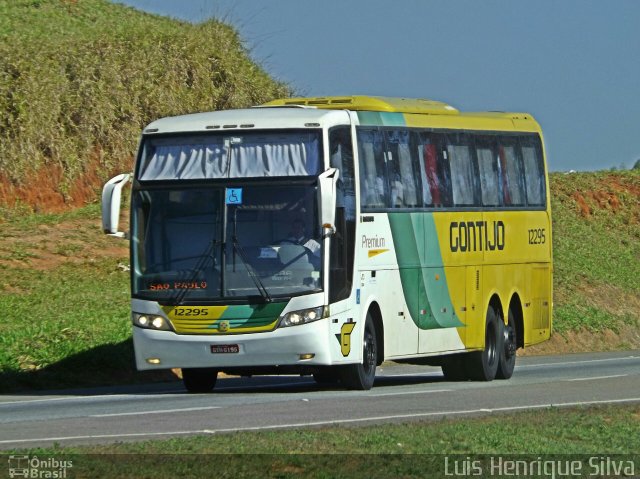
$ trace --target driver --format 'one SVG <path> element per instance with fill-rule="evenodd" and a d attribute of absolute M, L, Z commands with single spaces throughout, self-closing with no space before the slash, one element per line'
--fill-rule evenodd
<path fill-rule="evenodd" d="M 305 229 L 305 224 L 303 220 L 298 218 L 292 222 L 291 229 L 287 236 L 287 241 L 292 243 L 301 245 L 308 249 L 314 256 L 319 257 L 321 247 L 320 243 L 306 234 Z"/>

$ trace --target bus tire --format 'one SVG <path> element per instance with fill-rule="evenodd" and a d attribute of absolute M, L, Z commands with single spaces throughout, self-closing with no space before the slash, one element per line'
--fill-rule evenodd
<path fill-rule="evenodd" d="M 487 310 L 485 333 L 485 345 L 482 351 L 470 353 L 467 363 L 466 369 L 470 379 L 478 381 L 491 381 L 496 377 L 502 345 L 502 331 L 499 324 L 496 311 L 492 305 Z"/>
<path fill-rule="evenodd" d="M 217 379 L 218 371 L 211 368 L 182 368 L 182 374 L 183 384 L 189 393 L 207 393 L 212 391 L 216 383 Z"/>
<path fill-rule="evenodd" d="M 445 380 L 450 381 L 464 381 L 468 379 L 465 367 L 466 358 L 466 354 L 457 354 L 443 359 L 441 366 Z"/>
<path fill-rule="evenodd" d="M 336 384 L 340 381 L 339 374 L 335 367 L 329 367 L 318 370 L 312 374 L 312 375 L 315 382 L 320 385 L 332 385 Z"/>
<path fill-rule="evenodd" d="M 500 352 L 498 367 L 496 375 L 496 379 L 509 379 L 513 373 L 516 361 L 517 339 L 517 328 L 514 314 L 510 307 L 508 314 L 508 321 L 506 326 L 503 321 L 499 321 L 501 327 L 502 345 Z"/>
<path fill-rule="evenodd" d="M 347 389 L 358 390 L 370 390 L 374 383 L 377 360 L 377 347 L 376 332 L 372 316 L 368 311 L 365 323 L 363 343 L 363 361 L 358 364 L 347 365 L 342 367 L 341 376 L 341 381 Z"/>

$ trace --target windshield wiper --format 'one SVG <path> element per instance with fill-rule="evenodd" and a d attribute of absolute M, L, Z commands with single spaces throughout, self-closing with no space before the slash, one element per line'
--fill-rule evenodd
<path fill-rule="evenodd" d="M 204 251 L 199 257 L 198 261 L 189 280 L 185 284 L 185 287 L 180 289 L 175 297 L 175 304 L 181 304 L 190 288 L 186 286 L 187 285 L 194 282 L 200 274 L 207 266 L 210 259 L 214 259 L 214 248 L 222 243 L 218 240 L 211 240 L 208 244 Z"/>
<path fill-rule="evenodd" d="M 239 242 L 237 236 L 234 234 L 232 237 L 232 242 L 234 250 L 240 257 L 243 262 L 244 263 L 250 278 L 252 279 L 256 287 L 265 301 L 266 302 L 272 302 L 272 299 L 270 295 L 262 282 L 252 266 L 249 262 L 245 251 L 242 246 Z"/>

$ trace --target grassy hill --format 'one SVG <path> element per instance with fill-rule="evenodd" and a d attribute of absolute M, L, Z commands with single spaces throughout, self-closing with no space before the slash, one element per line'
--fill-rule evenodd
<path fill-rule="evenodd" d="M 35 209 L 59 209 L 67 205 L 82 205 L 94 199 L 96 190 L 110 174 L 130 167 L 138 136 L 143 126 L 155 118 L 185 113 L 247 106 L 288 95 L 288 87 L 270 78 L 264 70 L 252 61 L 236 30 L 230 26 L 215 20 L 195 25 L 145 13 L 103 0 L 0 0 L 0 204 L 13 206 L 17 202 Z"/>
<path fill-rule="evenodd" d="M 576 351 L 603 350 L 611 348 L 640 347 L 640 234 L 640 169 L 631 171 L 563 174 L 551 174 L 554 263 L 554 330 L 561 333 L 537 350 L 567 350 Z M 582 331 L 588 334 L 575 334 Z"/>
<path fill-rule="evenodd" d="M 101 234 L 98 205 L 90 206 L 60 214 L 35 214 L 13 209 L 0 212 L 0 309 L 3 313 L 3 331 L 0 337 L 0 391 L 23 388 L 46 388 L 150 380 L 153 376 L 135 372 L 130 337 L 129 304 L 128 242 L 105 237 Z M 554 232 L 554 253 L 555 333 L 552 340 L 527 351 L 566 352 L 640 347 L 640 219 L 640 172 L 553 174 L 551 180 Z"/>

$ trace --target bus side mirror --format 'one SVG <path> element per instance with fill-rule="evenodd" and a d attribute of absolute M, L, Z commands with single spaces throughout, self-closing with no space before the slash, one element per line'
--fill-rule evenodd
<path fill-rule="evenodd" d="M 329 234 L 335 233 L 335 214 L 337 190 L 337 183 L 339 175 L 339 171 L 335 168 L 329 168 L 319 176 L 318 181 L 319 186 L 318 191 L 318 203 L 320 207 L 320 219 L 324 231 L 329 230 Z"/>
<path fill-rule="evenodd" d="M 131 174 L 120 174 L 107 182 L 103 188 L 102 197 L 102 225 L 104 233 L 108 235 L 123 238 L 127 237 L 126 233 L 118 231 L 119 220 L 121 205 L 121 195 L 123 187 L 127 184 L 131 177 Z"/>

